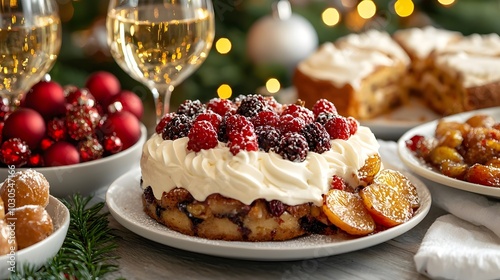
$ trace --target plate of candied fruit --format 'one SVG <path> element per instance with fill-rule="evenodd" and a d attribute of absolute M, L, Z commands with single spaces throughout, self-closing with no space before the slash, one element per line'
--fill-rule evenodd
<path fill-rule="evenodd" d="M 489 108 L 462 113 L 450 116 L 421 125 L 410 130 L 403 135 L 398 142 L 398 150 L 400 157 L 407 167 L 420 176 L 446 186 L 493 197 L 500 197 L 500 107 Z"/>

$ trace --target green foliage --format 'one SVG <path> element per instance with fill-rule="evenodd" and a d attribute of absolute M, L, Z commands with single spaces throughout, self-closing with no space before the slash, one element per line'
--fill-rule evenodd
<path fill-rule="evenodd" d="M 80 195 L 76 195 L 62 201 L 68 208 L 70 212 L 70 223 L 67 235 L 61 248 L 57 255 L 44 266 L 38 270 L 29 267 L 25 268 L 24 274 L 18 273 L 10 277 L 13 279 L 100 279 L 118 269 L 116 262 L 117 257 L 113 254 L 118 245 L 108 225 L 108 217 L 109 213 L 103 212 L 104 202 L 97 203 L 91 206 L 89 204 L 91 197 L 83 197 Z"/>

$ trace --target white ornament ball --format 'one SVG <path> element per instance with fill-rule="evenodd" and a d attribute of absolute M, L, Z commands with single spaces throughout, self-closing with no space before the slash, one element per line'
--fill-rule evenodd
<path fill-rule="evenodd" d="M 247 40 L 247 52 L 252 62 L 258 65 L 263 64 L 277 64 L 292 68 L 300 61 L 304 59 L 316 49 L 318 45 L 318 39 L 316 31 L 309 21 L 299 15 L 291 14 L 288 18 L 283 19 L 270 15 L 264 17 L 260 19 L 250 28 Z"/>

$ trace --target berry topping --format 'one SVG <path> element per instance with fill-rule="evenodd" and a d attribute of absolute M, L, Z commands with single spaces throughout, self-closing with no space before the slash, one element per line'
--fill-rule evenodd
<path fill-rule="evenodd" d="M 316 118 L 316 122 L 320 123 L 324 126 L 325 126 L 327 121 L 332 118 L 338 115 L 339 114 L 327 112 L 322 112 L 318 114 Z"/>
<path fill-rule="evenodd" d="M 195 119 L 195 123 L 202 120 L 210 122 L 215 130 L 216 131 L 220 130 L 219 129 L 220 124 L 222 121 L 222 117 L 219 115 L 211 111 L 207 111 L 207 112 L 199 114 Z"/>
<path fill-rule="evenodd" d="M 28 146 L 25 142 L 18 138 L 10 138 L 3 143 L 0 148 L 0 160 L 4 163 L 8 165 L 13 165 L 17 167 L 20 167 L 28 163 L 29 158 L 31 154 L 31 152 Z"/>
<path fill-rule="evenodd" d="M 258 151 L 259 146 L 258 145 L 257 137 L 254 131 L 253 126 L 247 126 L 239 130 L 230 130 L 228 133 L 228 145 L 230 149 L 230 152 L 234 155 L 238 154 L 241 150 L 248 151 Z"/>
<path fill-rule="evenodd" d="M 348 117 L 347 118 L 347 122 L 348 120 L 350 130 L 350 134 L 353 135 L 357 132 L 359 125 L 358 121 L 354 118 L 350 116 Z"/>
<path fill-rule="evenodd" d="M 215 113 L 220 115 L 221 117 L 226 115 L 227 113 L 232 114 L 236 113 L 236 108 L 235 104 L 231 101 L 227 99 L 213 98 L 207 104 L 207 108 Z"/>
<path fill-rule="evenodd" d="M 347 118 L 343 117 L 344 116 L 337 115 L 328 120 L 325 126 L 325 127 L 327 131 L 330 136 L 330 139 L 337 139 L 348 140 L 351 135 L 350 130 L 350 126 L 348 122 Z"/>
<path fill-rule="evenodd" d="M 166 126 L 172 119 L 176 114 L 177 113 L 171 112 L 173 113 L 168 113 L 163 116 L 158 123 L 155 128 L 155 132 L 158 134 L 162 134 Z"/>
<path fill-rule="evenodd" d="M 199 100 L 186 100 L 181 104 L 179 106 L 177 112 L 177 114 L 181 114 L 185 115 L 189 117 L 193 117 L 197 115 L 206 111 L 206 105 L 200 102 L 202 101 Z"/>
<path fill-rule="evenodd" d="M 309 151 L 318 153 L 320 154 L 324 152 L 329 150 L 331 147 L 330 141 L 330 137 L 324 126 L 319 123 L 315 122 L 306 125 L 302 130 L 301 133 L 304 136 L 308 143 Z"/>
<path fill-rule="evenodd" d="M 312 110 L 316 119 L 320 114 L 321 113 L 332 113 L 337 114 L 337 110 L 334 104 L 331 102 L 325 99 L 319 99 L 313 106 Z"/>
<path fill-rule="evenodd" d="M 285 134 L 289 132 L 294 132 L 298 133 L 302 130 L 305 125 L 305 123 L 303 119 L 292 116 L 292 115 L 287 114 L 285 115 L 281 115 L 279 120 L 278 127 L 281 133 Z"/>
<path fill-rule="evenodd" d="M 226 123 L 225 121 L 227 131 L 228 133 L 232 131 L 240 131 L 248 127 L 254 128 L 253 124 L 245 117 L 241 115 L 235 114 L 236 115 L 231 115 L 226 118 Z"/>
<path fill-rule="evenodd" d="M 297 118 L 299 118 L 303 120 L 306 124 L 311 123 L 314 121 L 314 116 L 313 112 L 306 108 L 302 106 L 295 104 L 291 104 L 287 106 L 286 107 L 282 113 L 282 115 L 291 115 Z"/>
<path fill-rule="evenodd" d="M 279 120 L 279 116 L 276 112 L 272 111 L 262 111 L 258 113 L 256 113 L 258 114 L 251 118 L 251 121 L 256 128 L 260 126 L 268 126 L 277 127 Z"/>
<path fill-rule="evenodd" d="M 259 95 L 248 95 L 242 99 L 240 104 L 236 112 L 236 113 L 250 118 L 256 115 L 260 112 L 265 110 L 266 106 L 265 102 L 263 97 Z"/>
<path fill-rule="evenodd" d="M 284 135 L 280 142 L 278 152 L 283 158 L 291 161 L 300 162 L 304 161 L 306 159 L 308 152 L 308 144 L 304 136 L 298 133 L 291 132 Z"/>
<path fill-rule="evenodd" d="M 165 140 L 175 140 L 179 138 L 186 137 L 187 137 L 192 124 L 191 125 L 191 120 L 187 115 L 183 114 L 179 114 L 175 116 L 174 116 L 171 121 L 167 124 L 164 130 L 163 129 L 162 138 Z"/>
<path fill-rule="evenodd" d="M 210 149 L 216 147 L 218 143 L 217 136 L 217 132 L 214 127 L 209 121 L 205 120 L 195 121 L 191 128 L 188 135 L 189 140 L 187 146 L 188 149 L 193 151 L 198 152 L 203 149 Z M 211 113 L 217 116 L 217 114 Z"/>
<path fill-rule="evenodd" d="M 347 185 L 343 178 L 340 177 L 336 175 L 333 175 L 332 178 L 332 180 L 330 184 L 330 188 L 332 189 L 345 190 L 347 189 Z"/>
<path fill-rule="evenodd" d="M 275 128 L 271 126 L 260 126 L 255 128 L 255 130 L 258 140 L 259 148 L 265 151 L 266 152 L 270 152 L 268 151 L 273 150 L 279 145 L 281 136 L 280 132 Z"/>
<path fill-rule="evenodd" d="M 156 201 L 156 199 L 153 192 L 152 188 L 149 185 L 144 191 L 144 197 L 147 202 L 151 204 L 152 203 L 155 201 Z"/>

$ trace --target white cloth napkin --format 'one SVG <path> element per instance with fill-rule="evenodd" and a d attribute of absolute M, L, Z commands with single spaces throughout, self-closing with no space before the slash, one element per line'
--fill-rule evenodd
<path fill-rule="evenodd" d="M 431 192 L 433 204 L 451 213 L 440 217 L 429 228 L 414 258 L 415 264 L 418 271 L 434 279 L 472 279 L 476 280 L 489 279 L 500 279 L 500 200 L 493 201 L 483 196 L 436 184 L 426 179 L 422 179 Z M 378 141 L 381 145 L 380 151 L 384 160 L 389 162 L 396 168 L 406 169 L 398 157 L 396 143 L 392 142 Z"/>

